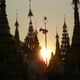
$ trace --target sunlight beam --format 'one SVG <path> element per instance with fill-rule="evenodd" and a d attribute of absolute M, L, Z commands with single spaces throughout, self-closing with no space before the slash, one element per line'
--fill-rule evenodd
<path fill-rule="evenodd" d="M 49 49 L 45 50 L 47 49 L 43 48 L 41 50 L 41 56 L 44 61 L 48 66 L 49 62 L 49 61 L 51 57 L 51 50 Z"/>

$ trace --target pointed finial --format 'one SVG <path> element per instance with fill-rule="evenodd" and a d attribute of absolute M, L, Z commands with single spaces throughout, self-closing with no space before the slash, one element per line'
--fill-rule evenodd
<path fill-rule="evenodd" d="M 58 33 L 58 28 L 56 26 L 56 38 L 59 38 Z"/>
<path fill-rule="evenodd" d="M 16 17 L 15 28 L 16 26 L 15 33 L 15 39 L 18 40 L 19 40 L 19 29 L 18 31 L 19 24 L 17 18 L 17 16 L 18 14 L 16 9 Z"/>
<path fill-rule="evenodd" d="M 18 18 L 18 11 L 16 9 L 16 22 Z"/>
<path fill-rule="evenodd" d="M 56 35 L 58 35 L 58 27 L 56 25 Z"/>
<path fill-rule="evenodd" d="M 56 25 L 56 34 L 58 34 L 58 29 Z"/>
<path fill-rule="evenodd" d="M 64 24 L 66 20 L 65 15 L 64 14 Z"/>
<path fill-rule="evenodd" d="M 16 22 L 17 20 L 18 13 L 16 9 L 16 11 Z"/>
<path fill-rule="evenodd" d="M 31 0 L 29 0 L 29 10 L 28 17 L 32 17 L 33 15 L 32 11 L 31 10 Z"/>
<path fill-rule="evenodd" d="M 64 16 L 64 21 L 63 28 L 67 28 L 66 21 L 65 14 Z"/>
<path fill-rule="evenodd" d="M 28 17 L 30 18 L 29 27 L 28 31 L 31 32 L 35 31 L 34 30 L 32 24 L 32 18 L 33 14 L 31 8 L 31 0 L 29 0 L 29 10 Z"/>
<path fill-rule="evenodd" d="M 31 10 L 31 0 L 29 0 L 29 7 Z"/>
<path fill-rule="evenodd" d="M 30 19 L 29 25 L 32 25 L 32 21 L 31 16 L 32 18 L 33 14 L 31 10 L 31 0 L 29 0 L 29 11 L 28 16 Z"/>
<path fill-rule="evenodd" d="M 16 9 L 16 21 L 15 26 L 18 27 L 19 25 L 17 18 L 18 14 Z"/>

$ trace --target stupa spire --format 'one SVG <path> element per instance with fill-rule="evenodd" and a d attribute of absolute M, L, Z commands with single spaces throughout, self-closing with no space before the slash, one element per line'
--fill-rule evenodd
<path fill-rule="evenodd" d="M 30 19 L 29 26 L 29 30 L 27 31 L 32 32 L 34 31 L 32 24 L 32 18 L 33 14 L 31 8 L 31 0 L 29 0 L 29 11 L 28 16 Z"/>
<path fill-rule="evenodd" d="M 59 41 L 59 37 L 57 29 L 57 26 L 56 28 L 56 48 L 55 53 L 56 57 L 60 57 L 60 46 Z"/>
<path fill-rule="evenodd" d="M 65 19 L 66 16 L 64 14 L 64 23 L 66 23 L 66 17 Z"/>
<path fill-rule="evenodd" d="M 62 60 L 65 60 L 66 58 L 67 53 L 68 55 L 68 49 L 70 45 L 69 40 L 69 36 L 67 30 L 67 26 L 65 20 L 65 15 L 64 17 L 64 21 L 63 28 L 62 39 L 61 44 L 62 42 L 61 47 L 61 52 Z"/>
<path fill-rule="evenodd" d="M 74 25 L 73 34 L 71 47 L 70 51 L 69 60 L 68 62 L 71 62 L 69 64 L 71 65 L 67 66 L 70 68 L 68 72 L 70 76 L 73 76 L 71 75 L 76 76 L 75 79 L 78 77 L 78 79 L 80 79 L 79 75 L 80 77 L 80 26 L 79 21 L 80 23 L 79 18 L 79 14 L 78 9 L 80 4 L 79 0 L 72 0 L 73 7 L 74 13 Z M 73 79 L 73 78 L 74 77 L 70 78 Z"/>
<path fill-rule="evenodd" d="M 15 33 L 15 39 L 19 40 L 19 29 L 18 31 L 19 24 L 17 19 L 17 15 L 18 15 L 16 11 L 16 17 L 15 28 L 16 26 Z"/>
<path fill-rule="evenodd" d="M 79 18 L 78 6 L 80 2 L 78 1 L 80 0 L 73 0 L 73 5 L 74 9 L 73 7 L 74 11 L 74 28 L 73 32 L 72 45 L 75 44 L 80 44 L 80 28 L 79 21 L 80 23 Z"/>
<path fill-rule="evenodd" d="M 7 18 L 6 11 L 6 6 L 5 2 L 7 1 L 4 0 L 0 0 L 0 34 L 9 34 L 10 32 L 10 30 Z"/>
<path fill-rule="evenodd" d="M 74 11 L 74 25 L 73 34 L 71 48 L 71 52 L 74 56 L 74 58 L 79 59 L 80 51 L 80 26 L 79 21 L 80 23 L 79 18 L 79 11 L 78 13 L 79 3 L 80 3 L 79 0 L 73 0 L 73 5 L 74 9 L 73 7 Z"/>

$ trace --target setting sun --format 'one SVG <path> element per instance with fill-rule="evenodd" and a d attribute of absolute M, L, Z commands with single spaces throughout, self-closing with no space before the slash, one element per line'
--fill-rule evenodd
<path fill-rule="evenodd" d="M 48 64 L 51 57 L 51 53 L 50 49 L 48 49 L 42 48 L 41 51 L 41 56 L 45 62 L 46 63 L 47 61 L 47 65 Z"/>

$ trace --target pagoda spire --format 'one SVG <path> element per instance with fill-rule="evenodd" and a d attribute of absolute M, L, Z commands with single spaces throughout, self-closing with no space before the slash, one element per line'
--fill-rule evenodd
<path fill-rule="evenodd" d="M 56 57 L 60 57 L 60 46 L 59 41 L 59 37 L 58 32 L 56 27 L 56 49 L 55 53 Z"/>
<path fill-rule="evenodd" d="M 63 28 L 62 39 L 61 44 L 62 42 L 61 47 L 61 54 L 62 60 L 65 60 L 68 53 L 68 49 L 70 48 L 69 37 L 67 30 L 67 26 L 65 20 L 65 15 L 64 17 L 64 21 Z"/>
<path fill-rule="evenodd" d="M 73 80 L 76 80 L 77 77 L 77 80 L 79 80 L 80 78 L 80 27 L 79 14 L 78 9 L 80 4 L 79 0 L 72 0 L 73 7 L 74 13 L 74 26 L 73 33 L 71 46 L 69 58 L 68 64 L 71 64 L 69 65 L 68 66 L 69 72 L 68 70 L 69 76 L 72 76 L 72 80 L 74 75 L 75 77 L 75 79 Z M 70 69 L 69 70 L 69 68 L 70 68 Z"/>
<path fill-rule="evenodd" d="M 10 34 L 10 30 L 7 18 L 6 11 L 6 7 L 5 0 L 0 0 L 0 34 Z"/>
<path fill-rule="evenodd" d="M 74 12 L 74 27 L 72 40 L 72 46 L 78 44 L 80 47 L 80 25 L 79 22 L 80 24 L 79 17 L 78 6 L 80 2 L 78 1 L 80 0 L 73 0 Z"/>
<path fill-rule="evenodd" d="M 33 14 L 31 8 L 31 0 L 29 0 L 29 10 L 28 17 L 30 18 L 29 27 L 28 31 L 31 32 L 33 32 L 34 31 L 32 23 L 32 18 Z"/>
<path fill-rule="evenodd" d="M 74 11 L 74 25 L 73 34 L 71 48 L 71 53 L 72 55 L 70 57 L 72 60 L 73 65 L 72 68 L 74 67 L 74 72 L 72 71 L 74 74 L 78 74 L 80 77 L 80 70 L 79 72 L 80 68 L 79 65 L 80 67 L 80 62 L 79 64 L 80 60 L 80 27 L 79 14 L 78 9 L 80 4 L 79 0 L 73 0 L 73 5 L 74 9 L 73 7 Z M 76 70 L 77 70 L 77 71 L 76 72 Z"/>
<path fill-rule="evenodd" d="M 16 29 L 15 30 L 15 39 L 18 40 L 19 40 L 19 29 L 18 31 L 19 24 L 17 18 L 17 12 L 16 15 L 16 20 L 15 25 Z"/>
<path fill-rule="evenodd" d="M 25 39 L 26 47 L 27 45 L 28 49 L 32 50 L 28 53 L 33 53 L 31 51 L 33 50 L 34 46 L 34 42 L 35 34 L 32 21 L 33 14 L 31 8 L 31 0 L 29 0 L 29 11 L 28 16 L 30 20 L 29 22 L 29 26 L 28 33 Z M 28 47 L 28 45 L 29 45 L 29 46 Z"/>

